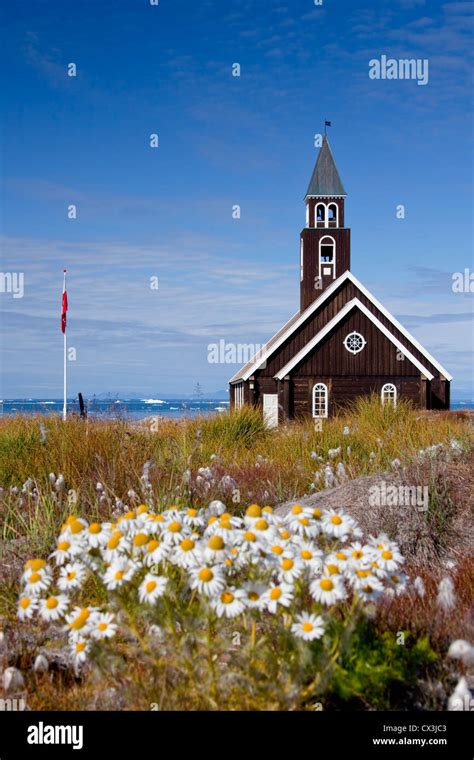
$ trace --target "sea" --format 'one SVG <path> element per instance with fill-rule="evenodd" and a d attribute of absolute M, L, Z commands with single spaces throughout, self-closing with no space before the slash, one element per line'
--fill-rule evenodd
<path fill-rule="evenodd" d="M 229 401 L 218 399 L 177 398 L 173 399 L 144 398 L 140 399 L 114 398 L 93 398 L 84 400 L 88 416 L 107 419 L 142 419 L 150 417 L 162 416 L 175 419 L 203 415 L 214 415 L 227 412 L 229 408 Z M 62 399 L 29 399 L 12 399 L 0 401 L 0 415 L 62 415 L 63 403 Z M 463 410 L 474 410 L 474 402 L 465 400 L 454 400 L 450 409 Z M 79 407 L 77 398 L 68 400 L 68 414 L 79 414 Z"/>
<path fill-rule="evenodd" d="M 190 417 L 223 413 L 227 412 L 229 408 L 229 401 L 218 399 L 211 400 L 182 398 L 172 399 L 145 398 L 141 399 L 113 398 L 100 399 L 91 398 L 84 400 L 88 416 L 107 419 L 140 419 L 159 416 L 174 418 Z M 9 399 L 0 402 L 0 415 L 61 415 L 63 408 L 63 399 L 33 399 Z M 68 400 L 68 414 L 79 414 L 79 407 L 77 398 Z"/>

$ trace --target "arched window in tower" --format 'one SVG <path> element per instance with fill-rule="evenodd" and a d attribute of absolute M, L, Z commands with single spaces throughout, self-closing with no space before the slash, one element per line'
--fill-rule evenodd
<path fill-rule="evenodd" d="M 336 203 L 330 203 L 327 208 L 328 224 L 329 227 L 338 227 L 338 207 Z"/>
<path fill-rule="evenodd" d="M 381 397 L 382 405 L 389 404 L 395 408 L 397 401 L 397 390 L 395 384 L 388 383 L 383 385 L 381 392 Z"/>
<path fill-rule="evenodd" d="M 325 236 L 321 238 L 319 245 L 319 276 L 331 275 L 335 280 L 336 274 L 336 244 L 334 238 L 330 236 Z"/>
<path fill-rule="evenodd" d="M 328 418 L 328 387 L 323 383 L 318 383 L 313 387 L 312 394 L 312 414 L 314 418 Z"/>
<path fill-rule="evenodd" d="M 315 211 L 316 225 L 314 226 L 321 227 L 326 227 L 326 207 L 324 203 L 318 203 L 316 206 Z"/>

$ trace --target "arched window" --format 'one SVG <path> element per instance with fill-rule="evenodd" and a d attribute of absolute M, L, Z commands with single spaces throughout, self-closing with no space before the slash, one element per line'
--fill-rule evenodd
<path fill-rule="evenodd" d="M 335 260 L 335 239 L 329 236 L 325 236 L 321 238 L 320 243 L 319 249 L 320 253 L 320 263 L 333 263 Z"/>
<path fill-rule="evenodd" d="M 328 418 L 328 389 L 326 385 L 322 383 L 318 383 L 313 387 L 312 396 L 312 414 L 314 418 Z"/>
<path fill-rule="evenodd" d="M 381 392 L 381 397 L 382 405 L 391 404 L 395 409 L 397 401 L 397 390 L 395 384 L 388 383 L 383 385 Z"/>
<path fill-rule="evenodd" d="M 330 203 L 327 208 L 328 226 L 338 227 L 338 207 L 336 203 Z"/>
<path fill-rule="evenodd" d="M 326 226 L 326 207 L 324 203 L 317 203 L 315 210 L 315 216 L 316 222 L 315 226 Z"/>

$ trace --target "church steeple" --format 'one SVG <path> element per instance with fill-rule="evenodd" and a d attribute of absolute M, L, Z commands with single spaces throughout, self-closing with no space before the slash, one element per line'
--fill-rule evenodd
<path fill-rule="evenodd" d="M 301 292 L 300 305 L 302 310 L 308 307 L 320 294 L 325 288 L 346 271 L 350 269 L 350 230 L 344 227 L 344 209 L 346 194 L 326 135 L 325 134 L 305 197 L 306 209 L 306 226 L 301 235 Z"/>
<path fill-rule="evenodd" d="M 346 192 L 344 188 L 334 159 L 326 135 L 324 135 L 322 144 L 311 178 L 305 198 L 313 197 L 334 196 L 346 197 Z"/>

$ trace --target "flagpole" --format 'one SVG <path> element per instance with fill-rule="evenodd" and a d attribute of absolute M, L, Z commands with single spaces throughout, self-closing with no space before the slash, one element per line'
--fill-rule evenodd
<path fill-rule="evenodd" d="M 67 332 L 64 328 L 63 339 L 63 421 L 67 421 Z M 66 270 L 64 270 L 63 293 L 66 291 Z"/>

